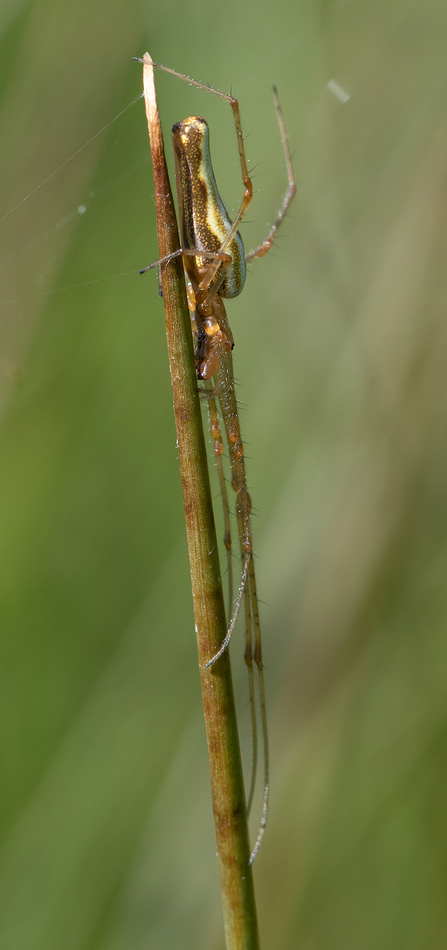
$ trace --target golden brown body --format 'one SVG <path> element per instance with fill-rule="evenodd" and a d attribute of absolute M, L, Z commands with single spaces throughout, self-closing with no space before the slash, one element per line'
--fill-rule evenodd
<path fill-rule="evenodd" d="M 209 253 L 202 256 L 184 256 L 184 266 L 195 291 L 212 263 L 212 254 L 219 255 L 232 228 L 232 224 L 219 194 L 211 162 L 209 143 L 209 127 L 205 120 L 197 116 L 192 116 L 176 124 L 172 131 L 182 248 Z M 224 274 L 217 291 L 220 296 L 230 298 L 237 296 L 243 289 L 246 275 L 245 253 L 241 236 L 237 231 L 229 245 L 225 247 L 225 255 L 231 256 L 231 262 L 224 261 L 217 275 L 217 281 Z"/>

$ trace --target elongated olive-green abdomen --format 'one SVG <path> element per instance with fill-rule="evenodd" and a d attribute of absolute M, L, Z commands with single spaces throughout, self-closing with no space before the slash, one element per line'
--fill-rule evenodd
<path fill-rule="evenodd" d="M 209 146 L 209 128 L 205 120 L 197 116 L 192 116 L 176 124 L 172 129 L 182 246 L 191 250 L 206 251 L 216 254 L 220 251 L 231 228 L 232 224 L 219 194 L 212 167 Z M 237 232 L 225 251 L 233 258 L 224 279 L 218 290 L 219 294 L 226 298 L 236 297 L 242 290 L 245 282 L 246 268 L 244 248 L 241 235 Z M 196 258 L 184 257 L 185 267 L 192 281 L 196 286 L 211 262 L 209 257 L 201 257 L 199 253 Z"/>

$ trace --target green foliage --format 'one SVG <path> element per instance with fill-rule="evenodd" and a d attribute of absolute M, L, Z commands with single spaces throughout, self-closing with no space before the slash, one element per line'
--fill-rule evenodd
<path fill-rule="evenodd" d="M 0 227 L 0 603 L 1 757 L 0 944 L 9 950 L 209 950 L 223 946 L 218 881 L 162 310 L 153 273 L 139 279 L 137 270 L 157 257 L 151 170 L 143 103 L 138 101 L 68 163 L 62 165 L 141 92 L 141 69 L 130 60 L 148 49 L 156 60 L 238 95 L 254 173 L 255 197 L 244 233 L 248 249 L 260 242 L 280 203 L 285 177 L 269 86 L 278 84 L 295 161 L 298 197 L 272 254 L 252 266 L 244 294 L 229 306 L 249 465 L 263 629 L 272 757 L 271 814 L 255 870 L 263 950 L 437 950 L 445 944 L 446 829 L 445 802 L 447 555 L 445 168 L 446 13 L 444 4 L 300 4 L 161 4 L 4 0 L 0 14 L 1 174 L 3 196 Z M 159 103 L 169 147 L 169 127 L 187 114 L 204 114 L 210 124 L 214 165 L 224 199 L 236 207 L 242 191 L 230 108 L 168 76 L 159 76 Z M 241 640 L 236 633 L 232 652 L 247 773 L 251 755 Z M 326 86 L 332 79 L 351 95 L 344 103 Z"/>

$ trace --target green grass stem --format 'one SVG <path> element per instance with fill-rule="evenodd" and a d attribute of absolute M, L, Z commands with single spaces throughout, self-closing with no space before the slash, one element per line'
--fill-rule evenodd
<path fill-rule="evenodd" d="M 258 950 L 259 940 L 252 872 L 248 864 L 250 856 L 244 786 L 229 656 L 228 651 L 209 669 L 205 669 L 207 661 L 216 654 L 226 633 L 226 622 L 216 533 L 212 505 L 205 443 L 195 369 L 190 321 L 181 256 L 160 268 L 165 310 L 167 339 L 184 504 L 203 703 L 208 748 L 213 807 L 220 873 L 225 934 L 227 950 Z M 146 53 L 144 57 L 144 91 L 154 173 L 158 235 L 160 259 L 173 254 L 180 247 L 174 206 L 165 159 L 163 140 L 157 106 L 151 57 Z"/>

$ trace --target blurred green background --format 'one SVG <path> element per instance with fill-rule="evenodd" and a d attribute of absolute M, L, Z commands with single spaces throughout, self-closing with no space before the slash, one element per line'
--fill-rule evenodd
<path fill-rule="evenodd" d="M 267 679 L 272 781 L 270 821 L 255 870 L 263 950 L 435 950 L 446 946 L 447 576 L 447 334 L 446 311 L 447 9 L 444 2 L 239 2 L 103 0 L 3 0 L 1 7 L 0 418 L 0 733 L 1 753 L 0 946 L 6 950 L 223 950 L 218 878 L 162 307 L 154 273 L 139 279 L 138 269 L 157 258 L 152 176 L 142 100 L 84 146 L 142 91 L 141 67 L 130 60 L 148 50 L 156 60 L 239 96 L 256 192 L 243 232 L 248 250 L 262 240 L 281 202 L 286 179 L 270 89 L 279 87 L 298 179 L 298 195 L 272 253 L 252 266 L 244 294 L 229 305 L 255 522 L 255 540 Z M 164 74 L 158 76 L 159 103 L 167 138 L 172 123 L 192 113 L 204 114 L 210 124 L 216 174 L 229 209 L 237 207 L 242 191 L 230 109 L 218 99 Z M 246 772 L 250 771 L 251 747 L 241 632 L 231 650 Z M 251 833 L 259 821 L 260 790 Z"/>

